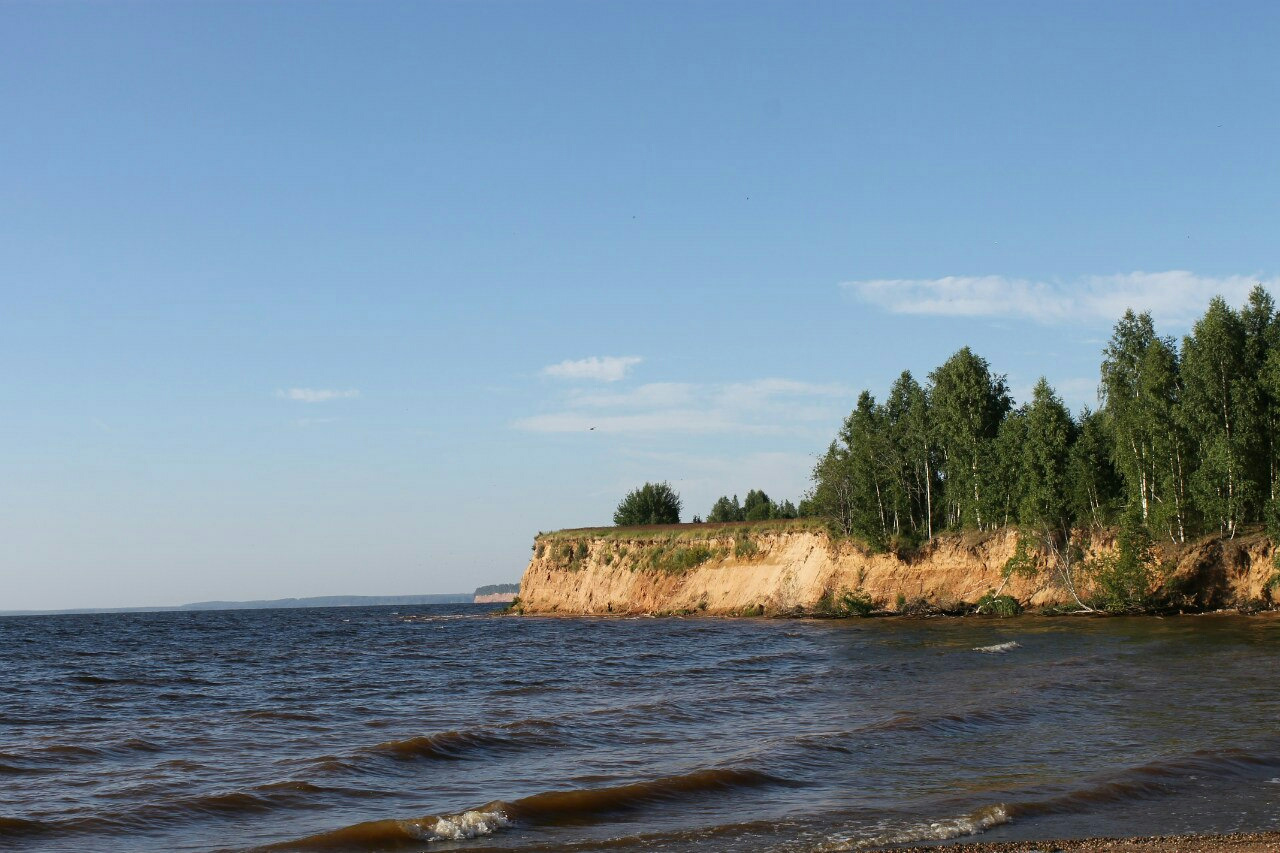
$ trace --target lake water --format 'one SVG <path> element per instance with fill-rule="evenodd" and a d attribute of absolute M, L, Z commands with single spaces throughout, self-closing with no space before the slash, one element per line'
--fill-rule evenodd
<path fill-rule="evenodd" d="M 839 621 L 495 618 L 479 605 L 0 618 L 0 848 L 40 851 L 405 850 L 832 851 L 977 833 L 991 839 L 1263 829 L 1280 827 L 1280 620 L 1267 617 Z"/>

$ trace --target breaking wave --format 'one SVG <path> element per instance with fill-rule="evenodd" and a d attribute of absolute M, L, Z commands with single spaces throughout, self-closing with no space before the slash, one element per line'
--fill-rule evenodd
<path fill-rule="evenodd" d="M 1013 641 L 1008 642 L 973 648 L 973 651 L 988 654 L 1003 654 L 1021 647 L 1020 643 Z"/>
<path fill-rule="evenodd" d="M 490 834 L 511 825 L 542 826 L 573 825 L 597 822 L 610 816 L 666 802 L 736 789 L 780 785 L 792 786 L 797 783 L 757 771 L 738 769 L 705 769 L 681 775 L 610 787 L 543 792 L 509 802 L 497 801 L 457 814 L 435 815 L 409 820 L 384 820 L 363 823 L 262 848 L 275 851 L 303 851 L 396 849 L 432 841 L 468 839 Z"/>

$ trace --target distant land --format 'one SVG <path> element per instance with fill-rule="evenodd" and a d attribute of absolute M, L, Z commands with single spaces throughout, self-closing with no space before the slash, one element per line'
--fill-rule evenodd
<path fill-rule="evenodd" d="M 513 603 L 520 590 L 520 583 L 509 583 L 507 584 L 497 584 L 482 586 L 475 590 L 473 603 Z"/>
<path fill-rule="evenodd" d="M 474 594 L 456 593 L 448 594 L 390 596 L 327 596 L 246 601 L 206 601 L 166 607 L 92 608 L 53 610 L 0 610 L 0 616 L 117 613 L 176 612 L 189 611 L 342 607 L 472 603 Z"/>

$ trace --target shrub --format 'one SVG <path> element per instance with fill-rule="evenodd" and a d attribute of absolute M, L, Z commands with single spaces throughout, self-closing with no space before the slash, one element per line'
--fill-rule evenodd
<path fill-rule="evenodd" d="M 1141 612 L 1151 608 L 1150 592 L 1151 576 L 1149 565 L 1152 560 L 1150 537 L 1145 527 L 1128 515 L 1122 523 L 1117 539 L 1117 552 L 1096 557 L 1086 567 L 1093 579 L 1096 591 L 1095 604 L 1099 609 L 1112 613 Z"/>
<path fill-rule="evenodd" d="M 714 556 L 714 552 L 704 545 L 694 545 L 687 547 L 680 547 L 670 548 L 660 547 L 651 554 L 650 563 L 655 569 L 670 574 L 682 574 L 708 561 Z"/>
<path fill-rule="evenodd" d="M 865 617 L 871 614 L 875 608 L 874 603 L 869 594 L 860 589 L 852 593 L 846 588 L 837 593 L 828 591 L 820 598 L 816 608 L 818 612 L 835 618 L 847 618 L 851 616 Z"/>
<path fill-rule="evenodd" d="M 980 598 L 977 604 L 976 612 L 994 615 L 1001 617 L 1009 617 L 1019 615 L 1023 610 L 1021 605 L 1014 597 L 1007 595 L 996 595 L 993 590 Z"/>
<path fill-rule="evenodd" d="M 739 559 L 747 559 L 754 556 L 758 553 L 758 547 L 754 540 L 747 533 L 743 532 L 735 537 L 734 556 Z"/>
<path fill-rule="evenodd" d="M 618 505 L 614 515 L 614 524 L 618 526 L 626 526 L 656 524 L 678 524 L 682 504 L 679 496 L 668 483 L 647 483 L 627 494 Z"/>

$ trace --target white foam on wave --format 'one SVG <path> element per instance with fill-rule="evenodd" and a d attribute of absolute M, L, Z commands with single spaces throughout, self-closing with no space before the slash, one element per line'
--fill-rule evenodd
<path fill-rule="evenodd" d="M 1014 641 L 1007 642 L 983 647 L 975 647 L 972 651 L 989 654 L 1003 654 L 1007 652 L 1021 647 L 1019 643 Z"/>
<path fill-rule="evenodd" d="M 992 805 L 960 817 L 912 825 L 895 830 L 890 830 L 874 836 L 834 839 L 816 848 L 816 853 L 835 853 L 927 841 L 944 841 L 980 833 L 986 830 L 1009 822 L 1010 818 L 1005 805 Z"/>
<path fill-rule="evenodd" d="M 434 819 L 434 823 L 430 823 L 431 819 L 412 825 L 413 834 L 425 841 L 466 840 L 489 835 L 511 824 L 505 812 L 498 810 L 487 811 L 481 810 L 471 810 L 455 815 L 445 815 Z"/>

